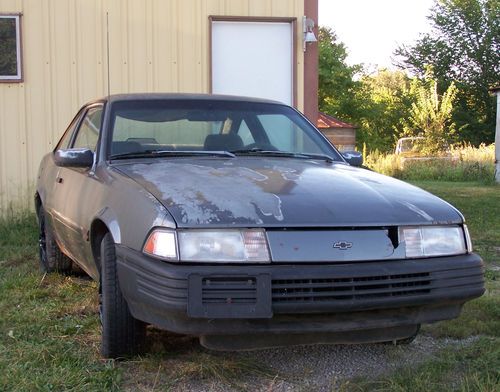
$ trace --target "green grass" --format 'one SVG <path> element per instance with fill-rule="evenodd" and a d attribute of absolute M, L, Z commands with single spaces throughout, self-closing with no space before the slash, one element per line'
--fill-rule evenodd
<path fill-rule="evenodd" d="M 475 392 L 498 392 L 500 385 L 500 347 L 498 339 L 494 339 L 486 337 L 481 337 L 477 341 L 459 348 L 445 348 L 435 357 L 416 367 L 411 366 L 400 369 L 389 377 L 385 377 L 374 380 L 358 379 L 344 382 L 340 390 L 346 391 L 369 391 L 384 392 L 388 391 L 399 392 L 433 392 L 452 391 Z"/>
<path fill-rule="evenodd" d="M 36 243 L 37 232 L 34 214 L 24 214 L 18 217 L 0 221 L 0 391 L 79 391 L 118 390 L 121 371 L 112 361 L 107 362 L 99 359 L 98 350 L 99 331 L 97 314 L 96 285 L 91 280 L 73 277 L 64 277 L 53 274 L 42 276 L 39 272 Z"/>
<path fill-rule="evenodd" d="M 252 390 L 252 380 L 257 378 L 272 386 L 274 374 L 268 369 L 241 356 L 216 353 L 202 349 L 194 338 L 162 333 L 154 328 L 149 331 L 150 346 L 146 355 L 122 362 L 102 361 L 99 355 L 100 332 L 97 307 L 97 286 L 93 281 L 78 276 L 40 275 L 38 267 L 36 241 L 37 232 L 34 214 L 23 214 L 13 218 L 0 220 L 0 391 L 35 391 L 172 390 L 187 390 L 191 382 L 198 380 L 206 385 L 223 385 L 230 389 Z M 500 187 L 470 183 L 421 181 L 415 183 L 452 203 L 464 213 L 471 232 L 476 250 L 484 258 L 486 265 L 487 292 L 484 296 L 466 304 L 459 319 L 424 326 L 422 333 L 437 339 L 450 338 L 455 340 L 474 336 L 464 344 L 452 345 L 439 350 L 418 366 L 403 367 L 392 375 L 385 375 L 373 380 L 362 379 L 344 380 L 340 389 L 358 391 L 372 390 L 387 391 L 498 391 L 500 383 L 500 277 L 498 269 L 500 265 Z M 300 381 L 293 379 L 292 383 L 300 389 Z"/>

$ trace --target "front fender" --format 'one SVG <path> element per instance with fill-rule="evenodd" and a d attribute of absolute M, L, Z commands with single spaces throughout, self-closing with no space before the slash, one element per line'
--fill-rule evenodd
<path fill-rule="evenodd" d="M 90 223 L 99 220 L 103 222 L 112 235 L 115 243 L 137 250 L 141 250 L 146 236 L 153 227 L 160 226 L 172 228 L 176 227 L 175 222 L 165 207 L 145 189 L 131 178 L 108 167 L 101 168 L 98 174 L 105 184 L 101 207 L 94 215 Z"/>

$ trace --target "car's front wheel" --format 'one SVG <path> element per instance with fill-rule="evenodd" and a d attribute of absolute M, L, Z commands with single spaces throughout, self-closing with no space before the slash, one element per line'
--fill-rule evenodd
<path fill-rule="evenodd" d="M 71 259 L 62 253 L 54 238 L 52 231 L 47 225 L 45 211 L 43 207 L 40 207 L 38 211 L 39 235 L 39 239 L 38 243 L 39 247 L 39 261 L 41 270 L 46 273 L 57 272 L 64 274 L 70 273 L 72 269 L 72 263 Z"/>
<path fill-rule="evenodd" d="M 104 358 L 113 358 L 124 357 L 138 353 L 142 347 L 144 342 L 146 331 L 146 325 L 132 316 L 130 312 L 126 301 L 122 294 L 119 283 L 117 272 L 115 246 L 111 233 L 107 233 L 104 237 L 101 243 L 100 253 L 101 259 L 101 292 L 100 315 L 102 327 L 102 336 L 101 353 Z"/>

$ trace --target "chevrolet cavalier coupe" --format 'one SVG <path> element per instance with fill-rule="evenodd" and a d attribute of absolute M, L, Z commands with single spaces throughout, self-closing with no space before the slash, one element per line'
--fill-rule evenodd
<path fill-rule="evenodd" d="M 484 293 L 483 261 L 474 253 L 463 215 L 450 204 L 418 188 L 362 168 L 360 155 L 355 153 L 342 154 L 301 114 L 287 105 L 266 100 L 210 95 L 156 94 L 114 95 L 85 105 L 75 117 L 54 149 L 41 160 L 34 200 L 40 228 L 39 246 L 41 267 L 45 272 L 58 271 L 66 274 L 75 263 L 99 283 L 102 340 L 101 351 L 104 358 L 131 355 L 143 345 L 147 323 L 174 332 L 199 336 L 201 344 L 211 349 L 246 349 L 294 344 L 384 342 L 404 342 L 413 339 L 421 324 L 458 317 L 463 303 Z"/>

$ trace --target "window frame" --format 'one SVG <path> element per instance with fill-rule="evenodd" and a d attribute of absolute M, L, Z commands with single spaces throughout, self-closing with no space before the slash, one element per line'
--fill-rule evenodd
<path fill-rule="evenodd" d="M 101 118 L 98 135 L 95 148 L 93 151 L 94 154 L 97 154 L 99 148 L 99 144 L 101 139 L 101 135 L 103 130 L 104 117 L 105 113 L 105 107 L 104 103 L 93 103 L 89 105 L 84 108 L 84 113 L 80 117 L 78 124 L 74 131 L 69 144 L 70 145 L 69 149 L 73 149 L 77 138 L 85 119 L 89 111 L 96 108 L 100 108 L 102 111 Z"/>
<path fill-rule="evenodd" d="M 78 112 L 73 118 L 53 150 L 53 153 L 61 149 L 61 145 L 66 136 L 69 136 L 68 146 L 67 149 L 69 149 L 72 144 L 74 135 L 79 128 L 80 122 L 82 120 L 83 116 L 86 112 L 87 107 L 82 107 Z"/>
<path fill-rule="evenodd" d="M 22 13 L 0 13 L 0 19 L 15 19 L 16 31 L 16 55 L 17 71 L 16 75 L 0 75 L 0 83 L 24 83 L 23 66 L 22 43 L 22 34 L 21 21 Z"/>

